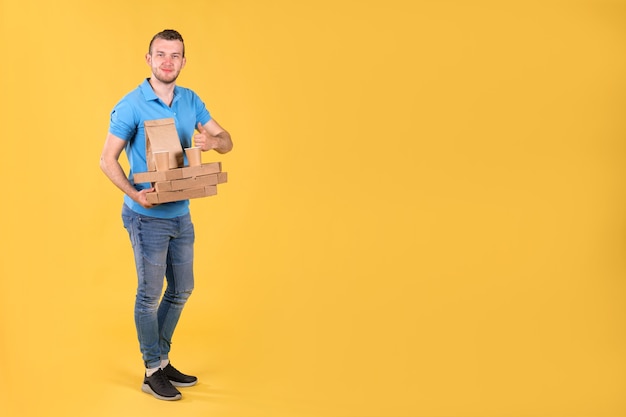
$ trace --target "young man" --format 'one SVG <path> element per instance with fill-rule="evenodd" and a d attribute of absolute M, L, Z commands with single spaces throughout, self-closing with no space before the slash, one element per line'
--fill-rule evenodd
<path fill-rule="evenodd" d="M 125 194 L 122 212 L 123 223 L 129 234 L 134 253 L 138 282 L 135 305 L 135 321 L 140 348 L 146 369 L 142 390 L 162 400 L 178 400 L 182 396 L 175 386 L 193 386 L 198 378 L 180 373 L 169 361 L 171 339 L 183 308 L 194 287 L 193 260 L 194 228 L 190 217 L 188 200 L 156 205 L 148 203 L 146 193 L 153 191 L 149 183 L 133 183 L 133 173 L 147 171 L 144 121 L 165 118 L 174 118 L 182 147 L 198 146 L 204 151 L 214 150 L 220 153 L 230 152 L 233 145 L 229 134 L 212 117 L 202 101 L 193 91 L 176 85 L 176 80 L 186 63 L 184 43 L 180 34 L 173 30 L 165 30 L 153 36 L 145 59 L 151 70 L 151 76 L 118 102 L 111 113 L 109 130 L 102 153 L 100 165 L 107 177 Z M 128 178 L 119 162 L 119 157 L 125 149 L 130 169 Z M 168 284 L 161 299 L 164 277 Z"/>

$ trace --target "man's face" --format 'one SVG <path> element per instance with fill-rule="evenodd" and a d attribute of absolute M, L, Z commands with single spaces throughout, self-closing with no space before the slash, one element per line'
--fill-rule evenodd
<path fill-rule="evenodd" d="M 151 68 L 153 76 L 158 80 L 167 84 L 175 82 L 186 61 L 183 55 L 183 43 L 178 40 L 155 39 L 152 45 L 151 53 L 146 55 L 146 61 Z"/>

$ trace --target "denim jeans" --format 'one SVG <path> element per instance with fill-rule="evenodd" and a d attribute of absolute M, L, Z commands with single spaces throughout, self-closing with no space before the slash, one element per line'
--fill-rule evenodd
<path fill-rule="evenodd" d="M 192 292 L 194 286 L 193 261 L 194 228 L 189 214 L 170 219 L 162 219 L 138 214 L 124 205 L 122 212 L 123 223 L 129 234 L 134 253 L 138 281 L 134 312 L 136 328 L 144 364 L 148 368 L 158 367 L 163 359 L 168 359 L 172 337 L 184 306 Z M 163 293 L 164 276 L 167 283 L 166 291 Z"/>

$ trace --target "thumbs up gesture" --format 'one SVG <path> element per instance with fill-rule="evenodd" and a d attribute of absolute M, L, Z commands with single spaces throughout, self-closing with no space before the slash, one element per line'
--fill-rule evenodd
<path fill-rule="evenodd" d="M 198 122 L 196 129 L 199 132 L 193 136 L 194 146 L 198 147 L 203 151 L 214 150 L 219 153 L 226 153 L 230 151 L 233 146 L 230 134 L 226 131 L 212 118 L 205 126 Z"/>
<path fill-rule="evenodd" d="M 207 151 L 214 148 L 211 138 L 212 140 L 213 138 L 207 131 L 201 123 L 197 123 L 197 129 L 198 133 L 194 135 L 193 140 L 194 138 L 194 146 L 200 147 L 202 151 Z"/>

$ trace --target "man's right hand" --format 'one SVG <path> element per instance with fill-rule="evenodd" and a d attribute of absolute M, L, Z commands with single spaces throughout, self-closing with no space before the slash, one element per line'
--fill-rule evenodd
<path fill-rule="evenodd" d="M 154 188 L 150 188 L 146 189 L 143 189 L 137 192 L 137 193 L 133 199 L 143 207 L 148 209 L 154 207 L 155 205 L 149 202 L 148 202 L 146 194 L 154 191 Z"/>

